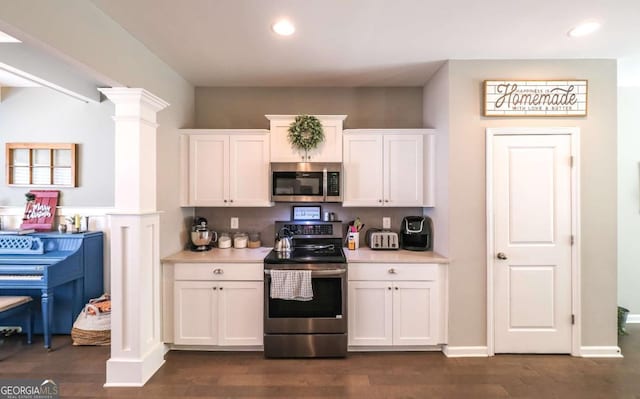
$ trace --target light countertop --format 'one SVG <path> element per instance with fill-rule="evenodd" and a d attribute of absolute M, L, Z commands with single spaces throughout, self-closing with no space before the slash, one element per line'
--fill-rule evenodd
<path fill-rule="evenodd" d="M 264 259 L 273 247 L 261 247 L 259 248 L 246 248 L 238 249 L 230 248 L 224 249 L 214 248 L 209 251 L 196 252 L 185 250 L 163 258 L 162 263 L 252 263 L 250 262 L 262 263 Z"/>
<path fill-rule="evenodd" d="M 348 263 L 449 263 L 449 259 L 431 251 L 419 251 L 397 250 L 373 250 L 369 248 L 360 248 L 356 250 L 349 250 L 345 248 L 344 250 Z"/>
<path fill-rule="evenodd" d="M 261 247 L 252 249 L 248 248 L 240 249 L 236 249 L 232 248 L 224 249 L 213 248 L 212 250 L 203 252 L 183 251 L 173 254 L 162 259 L 162 263 L 262 263 L 264 259 L 271 250 L 271 247 Z M 349 250 L 345 248 L 344 250 L 348 263 L 450 263 L 448 259 L 434 252 L 428 251 L 421 252 L 417 251 L 397 250 L 372 250 L 368 248 L 362 248 L 355 250 Z"/>

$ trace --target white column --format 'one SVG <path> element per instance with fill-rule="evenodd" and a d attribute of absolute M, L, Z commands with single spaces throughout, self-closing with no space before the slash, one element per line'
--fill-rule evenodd
<path fill-rule="evenodd" d="M 115 106 L 115 191 L 114 212 L 109 215 L 110 233 L 112 315 L 111 326 L 111 357 L 107 362 L 106 386 L 141 386 L 164 364 L 164 346 L 161 340 L 160 325 L 160 280 L 159 241 L 159 216 L 156 206 L 156 113 L 168 106 L 166 102 L 142 89 L 114 88 L 100 90 Z"/>

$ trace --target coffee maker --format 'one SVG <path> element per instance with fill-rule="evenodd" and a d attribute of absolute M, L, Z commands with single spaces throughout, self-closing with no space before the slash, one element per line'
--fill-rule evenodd
<path fill-rule="evenodd" d="M 407 216 L 402 219 L 399 241 L 400 241 L 400 247 L 403 249 L 415 251 L 429 251 L 433 249 L 433 237 L 432 222 L 429 217 L 417 216 Z"/>
<path fill-rule="evenodd" d="M 208 229 L 208 222 L 206 218 L 202 217 L 195 217 L 191 229 L 190 237 L 191 241 L 191 245 L 190 249 L 193 251 L 207 251 L 211 249 L 213 244 L 217 239 L 217 233 Z"/>

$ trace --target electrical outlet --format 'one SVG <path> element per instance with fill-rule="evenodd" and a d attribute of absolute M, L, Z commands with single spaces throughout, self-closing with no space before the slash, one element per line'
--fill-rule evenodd
<path fill-rule="evenodd" d="M 391 218 L 389 217 L 383 217 L 382 221 L 382 225 L 383 229 L 390 229 L 391 227 Z"/>
<path fill-rule="evenodd" d="M 237 217 L 231 217 L 230 222 L 230 228 L 233 229 L 238 229 L 239 227 L 239 218 Z"/>

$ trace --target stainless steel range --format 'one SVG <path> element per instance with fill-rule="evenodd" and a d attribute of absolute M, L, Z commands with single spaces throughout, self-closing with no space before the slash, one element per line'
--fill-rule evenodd
<path fill-rule="evenodd" d="M 347 352 L 347 267 L 346 260 L 342 247 L 342 226 L 340 222 L 296 221 L 294 222 L 276 222 L 276 231 L 281 231 L 284 226 L 293 234 L 293 250 L 289 252 L 281 252 L 271 251 L 264 261 L 265 283 L 264 318 L 264 356 L 269 358 L 284 357 L 345 357 Z M 311 270 L 312 300 L 302 301 L 271 298 L 271 270 Z"/>

